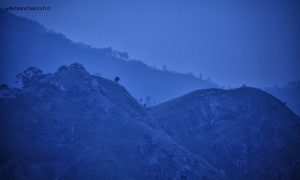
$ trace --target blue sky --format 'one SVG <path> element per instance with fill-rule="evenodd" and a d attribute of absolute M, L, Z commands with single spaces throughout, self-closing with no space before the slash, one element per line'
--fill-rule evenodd
<path fill-rule="evenodd" d="M 160 68 L 164 65 L 169 69 L 179 72 L 192 72 L 196 75 L 202 74 L 204 78 L 210 77 L 212 81 L 222 85 L 238 86 L 244 83 L 254 86 L 269 86 L 274 84 L 283 85 L 289 81 L 300 80 L 300 22 L 300 2 L 288 0 L 245 0 L 241 1 L 227 0 L 212 0 L 208 1 L 194 0 L 106 0 L 69 1 L 53 0 L 2 0 L 0 4 L 2 7 L 9 6 L 51 6 L 51 11 L 15 11 L 13 13 L 36 20 L 47 27 L 57 32 L 61 32 L 74 41 L 89 44 L 95 47 L 111 47 L 117 50 L 128 52 L 131 58 L 138 59 L 150 65 Z"/>

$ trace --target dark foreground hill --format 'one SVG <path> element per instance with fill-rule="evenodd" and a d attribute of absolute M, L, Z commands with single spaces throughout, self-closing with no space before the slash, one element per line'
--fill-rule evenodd
<path fill-rule="evenodd" d="M 38 69 L 31 67 L 18 76 L 23 84 L 23 89 L 13 89 L 5 85 L 1 85 L 0 115 L 0 179 L 140 179 L 225 179 L 223 172 L 215 168 L 198 155 L 192 154 L 177 143 L 158 127 L 154 128 L 155 122 L 127 91 L 117 83 L 90 74 L 79 64 L 73 64 L 67 67 L 63 66 L 54 74 L 44 74 Z"/>
<path fill-rule="evenodd" d="M 216 167 L 224 170 L 224 173 L 231 179 L 300 179 L 300 119 L 286 107 L 285 104 L 272 96 L 258 89 L 244 87 L 233 90 L 226 90 L 212 89 L 196 91 L 189 94 L 154 107 L 150 110 L 163 129 L 180 144 L 193 153 L 203 157 Z"/>
<path fill-rule="evenodd" d="M 68 66 L 61 66 L 55 74 L 45 74 L 37 68 L 31 67 L 17 76 L 24 86 L 20 89 L 10 88 L 5 85 L 0 86 L 0 179 L 300 179 L 300 119 L 292 112 L 279 100 L 261 90 L 245 87 L 233 90 L 212 89 L 196 91 L 186 95 L 149 109 L 145 109 L 118 83 L 90 74 L 79 64 L 72 64 Z"/>

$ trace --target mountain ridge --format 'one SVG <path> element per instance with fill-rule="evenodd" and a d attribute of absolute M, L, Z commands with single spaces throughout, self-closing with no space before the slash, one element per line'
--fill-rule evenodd
<path fill-rule="evenodd" d="M 202 78 L 198 78 L 188 73 L 187 74 L 177 73 L 169 70 L 165 67 L 161 70 L 147 65 L 143 62 L 131 59 L 127 53 L 114 50 L 111 48 L 96 48 L 80 43 L 75 43 L 62 34 L 49 30 L 45 27 L 37 22 L 23 17 L 17 16 L 0 8 L 0 23 L 4 26 L 0 30 L 0 44 L 3 50 L 0 56 L 0 83 L 5 83 L 14 87 L 15 75 L 30 66 L 38 67 L 47 73 L 56 71 L 56 68 L 63 64 L 67 65 L 76 62 L 83 64 L 91 73 L 100 75 L 108 79 L 114 79 L 117 75 L 121 79 L 120 83 L 142 104 L 148 107 L 153 106 L 185 94 L 197 89 L 219 88 L 218 85 Z M 299 115 L 299 96 L 297 92 L 298 87 L 293 90 L 289 87 L 284 89 L 263 88 L 285 101 L 293 111 Z"/>
<path fill-rule="evenodd" d="M 0 31 L 0 36 L 1 46 L 6 49 L 0 56 L 1 60 L 0 69 L 0 82 L 12 85 L 15 79 L 15 75 L 30 66 L 38 67 L 45 72 L 55 72 L 56 68 L 64 64 L 70 64 L 74 62 L 78 62 L 84 65 L 91 73 L 95 74 L 100 73 L 103 78 L 112 79 L 119 75 L 120 83 L 126 87 L 137 100 L 148 105 L 153 105 L 184 94 L 194 89 L 216 87 L 218 86 L 211 82 L 196 77 L 192 75 L 178 73 L 167 70 L 160 70 L 149 66 L 140 61 L 130 59 L 127 53 L 116 51 L 110 48 L 95 48 L 82 44 L 75 43 L 61 34 L 48 30 L 43 26 L 36 22 L 22 17 L 17 16 L 4 10 L 0 10 L 0 21 L 3 26 Z"/>

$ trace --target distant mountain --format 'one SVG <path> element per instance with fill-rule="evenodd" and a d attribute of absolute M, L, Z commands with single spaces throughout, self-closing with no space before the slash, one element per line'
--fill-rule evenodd
<path fill-rule="evenodd" d="M 163 129 L 180 144 L 193 153 L 204 158 L 218 169 L 220 169 L 231 179 L 300 179 L 300 119 L 291 111 L 287 108 L 285 104 L 269 94 L 263 91 L 254 88 L 242 87 L 242 88 L 231 90 L 210 89 L 196 91 L 151 108 L 149 110 Z"/>
<path fill-rule="evenodd" d="M 287 86 L 283 87 L 277 87 L 277 86 L 265 88 L 265 90 L 274 96 L 278 97 L 280 99 L 285 102 L 288 107 L 292 110 L 299 116 L 300 116 L 300 81 L 296 81 L 298 82 L 290 82 Z"/>
<path fill-rule="evenodd" d="M 68 66 L 61 66 L 55 74 L 45 74 L 40 70 L 34 67 L 29 68 L 18 75 L 23 85 L 22 89 L 11 88 L 6 85 L 0 86 L 0 179 L 139 179 L 227 179 L 221 170 L 216 169 L 204 159 L 191 153 L 176 142 L 160 128 L 157 123 L 133 97 L 119 84 L 88 73 L 81 64 L 72 64 Z"/>
<path fill-rule="evenodd" d="M 0 45 L 1 49 L 0 58 L 0 83 L 6 83 L 12 85 L 15 79 L 15 75 L 30 66 L 38 67 L 45 72 L 55 72 L 56 68 L 63 64 L 67 65 L 76 62 L 83 64 L 89 72 L 96 74 L 97 73 L 106 78 L 113 79 L 118 75 L 120 78 L 120 83 L 125 86 L 128 90 L 140 103 L 150 105 L 157 104 L 197 89 L 217 87 L 218 86 L 206 80 L 197 78 L 191 75 L 172 72 L 166 70 L 158 70 L 152 67 L 146 65 L 140 61 L 130 60 L 127 53 L 115 51 L 110 48 L 95 49 L 83 44 L 73 42 L 61 34 L 48 30 L 43 26 L 36 22 L 25 18 L 19 17 L 4 10 L 0 10 L 0 21 L 1 25 L 0 32 Z"/>

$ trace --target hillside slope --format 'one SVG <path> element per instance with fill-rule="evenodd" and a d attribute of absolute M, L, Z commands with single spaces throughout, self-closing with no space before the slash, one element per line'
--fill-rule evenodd
<path fill-rule="evenodd" d="M 270 95 L 258 89 L 244 87 L 239 89 L 229 90 L 212 89 L 196 91 L 189 94 L 167 102 L 149 109 L 164 130 L 180 144 L 193 153 L 203 157 L 219 169 L 223 169 L 225 174 L 231 179 L 300 179 L 300 122 L 299 118 L 285 106 L 282 102 Z"/>
<path fill-rule="evenodd" d="M 31 67 L 18 75 L 23 84 L 23 89 L 10 88 L 5 85 L 1 85 L 0 102 L 0 179 L 226 179 L 224 174 L 200 157 L 191 153 L 178 144 L 159 128 L 155 128 L 154 121 L 129 93 L 117 83 L 90 74 L 79 64 L 72 64 L 68 66 L 61 66 L 55 74 L 45 74 L 39 69 Z"/>
<path fill-rule="evenodd" d="M 6 11 L 0 9 L 0 23 L 2 28 L 0 28 L 0 45 L 1 49 L 0 58 L 0 83 L 4 83 L 12 85 L 15 79 L 15 75 L 24 69 L 30 66 L 38 67 L 45 72 L 55 72 L 56 68 L 64 64 L 69 64 L 74 62 L 78 62 L 84 65 L 88 71 L 94 74 L 98 73 L 103 77 L 109 79 L 114 79 L 117 75 L 121 78 L 120 83 L 138 100 L 142 99 L 143 103 L 151 104 L 156 104 L 190 92 L 197 89 L 217 87 L 216 85 L 208 81 L 190 75 L 171 72 L 167 70 L 159 70 L 152 67 L 148 66 L 140 61 L 130 60 L 127 53 L 115 51 L 110 48 L 93 48 L 83 44 L 74 43 L 63 35 L 46 29 L 45 27 L 34 21 L 20 17 Z M 152 98 L 151 103 L 146 101 L 146 96 Z"/>
<path fill-rule="evenodd" d="M 297 82 L 290 82 L 287 86 L 283 87 L 271 87 L 265 88 L 265 90 L 274 96 L 280 99 L 285 102 L 288 107 L 299 116 L 300 116 L 300 81 L 295 81 Z"/>

